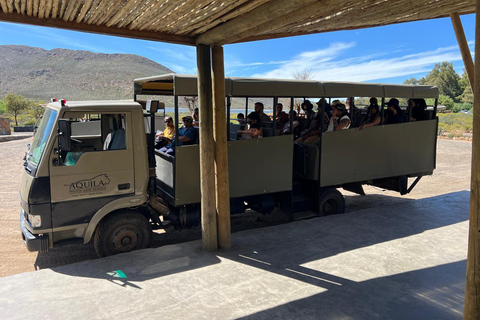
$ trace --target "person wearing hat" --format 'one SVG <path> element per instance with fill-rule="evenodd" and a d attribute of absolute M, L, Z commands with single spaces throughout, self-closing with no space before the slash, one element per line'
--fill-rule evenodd
<path fill-rule="evenodd" d="M 393 98 L 388 101 L 387 105 L 386 116 L 385 124 L 395 124 L 404 122 L 404 113 L 399 106 L 399 100 L 395 98 Z"/>
<path fill-rule="evenodd" d="M 197 141 L 197 132 L 193 126 L 193 120 L 192 116 L 184 116 L 182 119 L 183 125 L 178 131 L 178 146 L 195 144 Z M 172 155 L 174 154 L 175 143 L 176 137 L 174 137 L 171 143 L 164 147 L 159 150 L 162 152 Z"/>
<path fill-rule="evenodd" d="M 332 116 L 329 122 L 328 126 L 327 131 L 336 131 L 349 128 L 351 124 L 351 121 L 348 115 L 346 108 L 346 106 L 338 100 L 334 100 L 332 103 Z"/>

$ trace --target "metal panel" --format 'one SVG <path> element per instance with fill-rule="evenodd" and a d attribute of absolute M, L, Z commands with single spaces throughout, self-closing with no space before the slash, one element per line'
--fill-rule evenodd
<path fill-rule="evenodd" d="M 437 87 L 433 86 L 415 86 L 413 91 L 413 97 L 416 98 L 438 98 L 439 92 Z"/>
<path fill-rule="evenodd" d="M 283 96 L 306 96 L 319 97 L 324 96 L 324 90 L 321 82 L 304 80 L 304 81 L 264 79 L 240 78 L 232 78 L 232 90 L 231 92 L 232 96 L 266 97 Z"/>
<path fill-rule="evenodd" d="M 409 85 L 385 85 L 384 88 L 384 92 L 385 92 L 384 96 L 386 97 L 393 98 L 391 97 L 400 98 L 411 98 L 413 95 L 413 86 Z"/>
<path fill-rule="evenodd" d="M 237 197 L 270 193 L 291 190 L 292 186 L 293 156 L 293 139 L 291 135 L 267 138 L 235 141 L 228 142 L 230 197 Z M 200 203 L 199 145 L 177 147 L 176 158 L 175 206 L 193 203 Z"/>
<path fill-rule="evenodd" d="M 229 163 L 230 197 L 237 197 L 249 195 L 257 195 L 265 193 L 271 193 L 290 190 L 292 189 L 293 159 L 293 135 L 286 135 L 259 139 L 232 141 L 228 142 L 229 149 Z"/>
<path fill-rule="evenodd" d="M 171 156 L 165 155 L 160 156 L 156 154 L 155 156 L 156 164 L 156 173 L 157 179 L 163 183 L 159 187 L 165 192 L 169 194 L 173 197 L 174 196 L 173 192 L 174 188 L 174 171 L 173 158 L 172 161 L 166 160 Z"/>
<path fill-rule="evenodd" d="M 379 126 L 366 129 L 362 131 L 355 129 L 344 130 L 324 133 L 322 139 L 321 186 L 338 185 L 338 184 L 404 175 L 431 172 L 435 166 L 436 128 L 436 118 L 435 120 L 412 122 L 402 124 Z"/>
<path fill-rule="evenodd" d="M 333 82 L 324 82 L 323 84 L 325 91 L 325 95 L 328 97 L 336 98 L 341 97 L 349 97 L 353 96 L 353 84 L 349 83 Z"/>
<path fill-rule="evenodd" d="M 383 85 L 377 84 L 357 84 L 353 86 L 353 93 L 348 96 L 359 97 L 379 97 L 383 96 L 384 92 L 384 90 Z"/>
<path fill-rule="evenodd" d="M 193 203 L 199 203 L 201 199 L 200 194 L 200 172 L 199 149 L 199 145 L 190 145 L 188 146 L 180 146 L 176 148 L 175 158 L 176 164 L 175 168 L 176 172 L 175 179 L 175 206 Z"/>

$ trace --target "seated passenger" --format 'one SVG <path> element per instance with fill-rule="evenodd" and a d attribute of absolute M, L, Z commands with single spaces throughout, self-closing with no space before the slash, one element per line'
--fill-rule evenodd
<path fill-rule="evenodd" d="M 282 103 L 278 103 L 276 109 L 276 115 L 277 127 L 280 129 L 282 129 L 289 120 L 289 117 L 287 113 L 283 111 L 283 105 Z"/>
<path fill-rule="evenodd" d="M 165 146 L 171 142 L 173 138 L 175 131 L 175 127 L 173 123 L 173 119 L 170 117 L 166 117 L 164 122 L 166 126 L 165 130 L 162 132 L 156 134 L 155 137 L 155 149 L 159 149 Z"/>
<path fill-rule="evenodd" d="M 327 115 L 328 119 L 329 120 L 332 114 L 332 108 L 329 103 L 326 102 L 325 98 L 322 98 L 316 103 L 318 107 L 317 110 L 319 112 L 321 112 L 322 103 L 325 103 L 325 114 Z"/>
<path fill-rule="evenodd" d="M 263 138 L 262 134 L 261 136 L 262 129 L 259 123 L 255 123 L 251 125 L 249 130 L 248 131 L 249 134 L 252 139 Z"/>
<path fill-rule="evenodd" d="M 410 121 L 423 121 L 428 119 L 428 116 L 426 110 L 427 106 L 425 100 L 423 99 L 409 99 L 409 105 L 412 110 L 411 117 Z"/>
<path fill-rule="evenodd" d="M 363 120 L 359 128 L 359 130 L 364 130 L 365 127 L 372 127 L 378 125 L 381 121 L 381 117 L 377 98 L 373 97 L 371 98 L 370 99 L 370 104 L 367 109 L 368 111 L 367 117 Z"/>
<path fill-rule="evenodd" d="M 297 113 L 294 111 L 292 111 L 292 121 L 293 133 L 295 134 L 296 131 L 300 131 L 299 130 L 295 130 L 299 128 L 299 122 L 297 119 Z M 290 130 L 290 121 L 288 121 L 284 126 L 280 134 L 283 135 L 292 133 L 292 130 Z"/>
<path fill-rule="evenodd" d="M 400 107 L 399 106 L 399 100 L 395 98 L 391 98 L 387 104 L 387 106 L 385 124 L 395 124 L 404 122 L 404 114 Z"/>
<path fill-rule="evenodd" d="M 242 130 L 238 130 L 237 133 L 240 137 L 240 138 L 244 137 L 247 137 L 243 135 L 249 135 L 249 133 L 248 131 L 253 124 L 259 124 L 257 125 L 261 126 L 261 120 L 259 115 L 255 112 L 251 112 L 247 117 L 247 128 Z M 261 128 L 260 129 L 260 135 L 263 136 L 263 132 Z"/>
<path fill-rule="evenodd" d="M 193 126 L 198 127 L 199 125 L 199 110 L 197 106 L 194 110 L 194 112 L 192 116 L 193 120 Z"/>
<path fill-rule="evenodd" d="M 263 103 L 259 102 L 256 102 L 255 105 L 255 111 L 259 116 L 261 120 L 261 122 L 270 122 L 272 121 L 270 117 L 264 113 L 264 107 Z"/>
<path fill-rule="evenodd" d="M 315 116 L 315 111 L 313 110 L 313 106 L 311 102 L 309 100 L 305 100 L 301 105 L 302 111 L 303 109 L 305 116 L 306 121 L 307 119 L 306 126 L 309 127 L 311 122 Z"/>
<path fill-rule="evenodd" d="M 243 113 L 238 113 L 237 115 L 237 119 L 238 123 L 240 126 L 240 130 L 244 130 L 245 126 L 245 117 Z"/>
<path fill-rule="evenodd" d="M 332 116 L 329 122 L 329 124 L 327 128 L 327 131 L 336 131 L 340 130 L 347 129 L 351 126 L 351 121 L 348 115 L 348 113 L 346 109 L 346 106 L 338 100 L 336 100 L 332 102 Z"/>
<path fill-rule="evenodd" d="M 190 145 L 196 143 L 197 139 L 197 132 L 193 125 L 193 118 L 190 116 L 186 116 L 182 118 L 183 122 L 183 126 L 178 130 L 178 146 L 186 145 Z M 175 142 L 176 137 L 174 137 L 171 143 L 160 149 L 159 151 L 172 155 L 174 154 Z"/>
<path fill-rule="evenodd" d="M 312 143 L 318 139 L 318 137 L 322 130 L 321 128 L 322 122 L 322 114 L 321 110 L 315 114 L 315 116 L 310 123 L 309 128 L 303 131 L 302 130 L 301 137 L 295 142 L 299 142 L 302 141 L 306 143 Z M 329 119 L 327 114 L 325 112 L 324 116 L 324 120 L 323 118 L 324 125 L 323 129 L 324 131 L 327 127 Z"/>

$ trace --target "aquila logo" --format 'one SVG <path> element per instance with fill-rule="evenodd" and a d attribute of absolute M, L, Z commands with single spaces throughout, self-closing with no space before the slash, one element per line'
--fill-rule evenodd
<path fill-rule="evenodd" d="M 105 191 L 107 186 L 110 182 L 110 180 L 106 174 L 101 174 L 93 178 L 80 180 L 64 186 L 69 187 L 69 193 L 77 193 L 92 192 Z"/>

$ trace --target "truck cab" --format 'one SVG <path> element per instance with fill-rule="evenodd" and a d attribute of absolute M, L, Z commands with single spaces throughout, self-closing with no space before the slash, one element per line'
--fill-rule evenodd
<path fill-rule="evenodd" d="M 74 242 L 86 243 L 91 240 L 99 221 L 116 211 L 144 204 L 147 200 L 148 166 L 143 108 L 139 103 L 124 101 L 104 101 L 70 102 L 61 101 L 48 104 L 31 146 L 25 158 L 20 191 L 21 212 L 20 221 L 23 238 L 28 250 L 45 252 L 57 245 Z"/>

